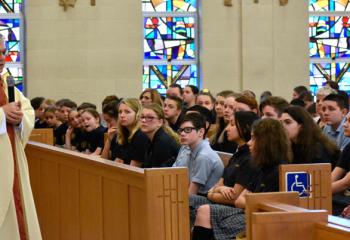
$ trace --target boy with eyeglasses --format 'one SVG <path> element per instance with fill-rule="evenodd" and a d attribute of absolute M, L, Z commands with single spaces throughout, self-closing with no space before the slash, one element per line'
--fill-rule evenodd
<path fill-rule="evenodd" d="M 182 146 L 173 167 L 188 167 L 189 171 L 189 194 L 197 194 L 206 196 L 209 189 L 215 185 L 223 174 L 224 166 L 218 154 L 211 148 L 207 139 L 205 139 L 205 132 L 206 125 L 205 120 L 200 114 L 193 112 L 185 115 L 178 132 L 180 136 L 180 142 Z"/>

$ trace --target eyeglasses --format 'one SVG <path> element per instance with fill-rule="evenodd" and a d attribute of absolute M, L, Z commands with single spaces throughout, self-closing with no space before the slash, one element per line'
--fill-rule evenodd
<path fill-rule="evenodd" d="M 141 115 L 140 118 L 141 121 L 145 120 L 146 122 L 150 122 L 154 120 L 155 119 L 157 119 L 157 117 L 151 116 L 145 116 Z"/>
<path fill-rule="evenodd" d="M 194 130 L 199 130 L 197 128 L 193 127 L 185 127 L 183 128 L 179 128 L 177 132 L 179 133 L 177 134 L 179 134 L 183 133 L 181 132 L 190 133 Z"/>

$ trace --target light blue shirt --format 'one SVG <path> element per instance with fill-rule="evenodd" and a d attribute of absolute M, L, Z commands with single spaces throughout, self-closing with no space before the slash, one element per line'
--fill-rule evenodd
<path fill-rule="evenodd" d="M 344 134 L 344 130 L 343 125 L 345 123 L 346 119 L 345 116 L 336 130 L 333 130 L 331 126 L 330 125 L 326 125 L 323 130 L 323 133 L 336 143 L 342 152 L 343 150 L 348 143 L 350 143 L 350 138 L 345 136 Z"/>
<path fill-rule="evenodd" d="M 178 155 L 173 167 L 187 167 L 189 170 L 189 181 L 199 184 L 199 188 L 198 193 L 205 194 L 217 183 L 222 176 L 224 168 L 224 166 L 218 154 L 213 150 L 211 148 L 208 140 L 203 140 L 192 150 L 187 146 L 183 146 L 181 147 Z"/>

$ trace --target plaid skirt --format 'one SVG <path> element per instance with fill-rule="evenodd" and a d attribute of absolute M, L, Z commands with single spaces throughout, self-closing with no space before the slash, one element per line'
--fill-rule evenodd
<path fill-rule="evenodd" d="M 237 208 L 231 206 L 216 204 L 210 201 L 206 198 L 201 196 L 195 195 L 190 195 L 190 204 L 189 202 L 190 209 L 191 227 L 194 224 L 197 210 L 201 205 L 209 204 L 210 207 L 211 223 L 213 230 L 215 240 L 230 240 L 234 239 L 236 235 L 245 230 L 245 214 L 243 209 Z"/>

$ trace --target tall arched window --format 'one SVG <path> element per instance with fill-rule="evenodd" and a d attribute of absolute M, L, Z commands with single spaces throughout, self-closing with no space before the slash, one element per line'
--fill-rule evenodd
<path fill-rule="evenodd" d="M 23 26 L 24 0 L 0 0 L 0 32 L 5 38 L 7 43 L 6 44 L 8 51 L 6 58 L 6 63 L 4 71 L 2 74 L 6 79 L 6 76 L 11 75 L 14 77 L 16 86 L 22 91 L 23 89 L 23 39 Z"/>
<path fill-rule="evenodd" d="M 198 36 L 198 0 L 142 0 L 144 38 L 143 81 L 142 79 L 143 88 L 156 88 L 161 94 L 165 94 L 167 86 L 176 83 L 183 86 L 191 84 L 199 87 Z"/>
<path fill-rule="evenodd" d="M 309 0 L 309 34 L 310 40 L 309 44 L 310 64 L 310 88 L 313 93 L 316 93 L 318 88 L 323 86 L 328 81 L 334 81 L 338 83 L 341 89 L 350 93 L 350 20 L 350 0 Z"/>

